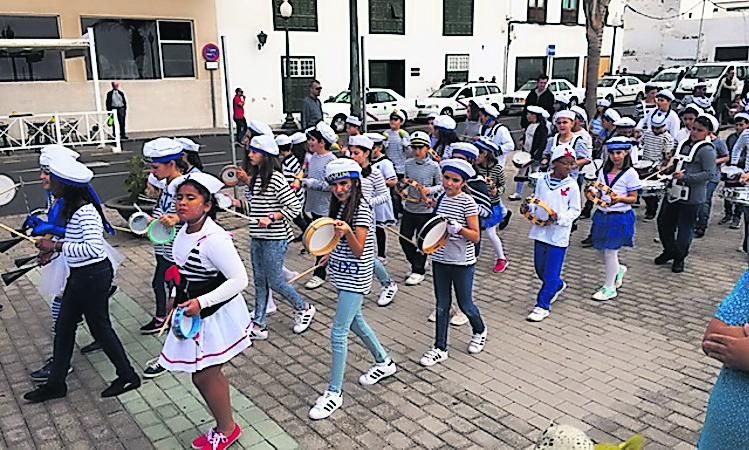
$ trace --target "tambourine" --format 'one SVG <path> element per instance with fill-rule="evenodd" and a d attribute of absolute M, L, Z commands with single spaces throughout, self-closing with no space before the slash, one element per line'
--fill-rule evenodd
<path fill-rule="evenodd" d="M 521 203 L 520 210 L 521 214 L 533 224 L 542 227 L 550 225 L 557 221 L 551 217 L 556 213 L 548 204 L 541 200 L 533 197 L 528 197 Z M 530 205 L 535 205 L 543 209 L 548 215 L 547 219 L 542 219 L 536 216 L 531 210 Z"/>
<path fill-rule="evenodd" d="M 720 170 L 720 175 L 721 181 L 733 182 L 737 182 L 743 174 L 743 170 L 736 166 L 723 166 Z"/>
<path fill-rule="evenodd" d="M 445 246 L 450 238 L 447 229 L 447 221 L 444 217 L 436 216 L 426 222 L 418 232 L 416 244 L 418 249 L 423 253 L 428 255 L 436 252 Z"/>
<path fill-rule="evenodd" d="M 605 184 L 598 182 L 594 182 L 588 186 L 585 190 L 585 197 L 596 205 L 602 208 L 607 208 L 610 206 L 610 202 L 606 202 L 602 199 L 604 194 L 610 196 L 614 193 L 612 189 Z"/>
<path fill-rule="evenodd" d="M 202 322 L 200 315 L 186 316 L 184 307 L 179 307 L 174 312 L 172 320 L 172 329 L 176 337 L 183 339 L 191 339 L 196 337 L 200 330 Z"/>
<path fill-rule="evenodd" d="M 409 203 L 427 203 L 429 199 L 426 189 L 423 185 L 412 179 L 406 178 L 398 182 L 398 189 L 400 197 L 405 201 Z M 419 194 L 418 198 L 409 196 L 410 188 L 415 189 Z"/>
<path fill-rule="evenodd" d="M 168 244 L 172 242 L 176 236 L 177 232 L 176 227 L 170 227 L 165 225 L 158 220 L 152 220 L 148 226 L 147 230 L 147 234 L 150 241 L 155 244 L 162 245 Z"/>
<path fill-rule="evenodd" d="M 340 238 L 335 231 L 335 220 L 327 217 L 323 217 L 313 221 L 306 229 L 303 236 L 303 242 L 306 249 L 312 256 L 321 256 L 330 254 L 338 245 Z"/>
<path fill-rule="evenodd" d="M 148 233 L 149 225 L 152 220 L 151 216 L 144 212 L 135 212 L 129 217 L 128 222 L 128 227 L 134 234 L 142 236 Z"/>
<path fill-rule="evenodd" d="M 224 184 L 228 187 L 233 187 L 238 185 L 239 183 L 238 175 L 237 174 L 240 169 L 236 166 L 232 165 L 226 165 L 220 172 L 219 177 Z"/>
<path fill-rule="evenodd" d="M 19 187 L 20 183 L 15 183 L 12 178 L 6 175 L 0 175 L 0 207 L 11 203 L 15 196 L 17 188 Z"/>
<path fill-rule="evenodd" d="M 530 153 L 521 151 L 515 153 L 512 158 L 512 162 L 515 167 L 519 169 L 526 167 L 532 163 L 532 158 Z"/>

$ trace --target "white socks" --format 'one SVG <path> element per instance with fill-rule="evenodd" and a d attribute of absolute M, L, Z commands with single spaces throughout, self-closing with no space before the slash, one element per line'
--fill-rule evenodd
<path fill-rule="evenodd" d="M 611 289 L 615 288 L 616 277 L 618 273 L 619 269 L 618 250 L 608 250 L 608 249 L 601 252 L 605 268 L 605 282 L 604 287 Z"/>

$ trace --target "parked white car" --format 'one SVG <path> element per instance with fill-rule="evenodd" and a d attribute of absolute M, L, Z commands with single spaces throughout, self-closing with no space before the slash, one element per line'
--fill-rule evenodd
<path fill-rule="evenodd" d="M 413 100 L 409 101 L 391 89 L 379 88 L 369 88 L 366 94 L 366 112 L 368 124 L 388 124 L 390 114 L 395 110 L 400 110 L 405 116 L 407 120 L 415 118 L 417 113 Z M 326 100 L 322 106 L 324 121 L 330 124 L 335 131 L 342 133 L 345 129 L 345 121 L 350 113 L 350 91 L 342 91 L 337 95 Z"/>
<path fill-rule="evenodd" d="M 681 73 L 686 71 L 687 67 L 674 67 L 664 69 L 657 73 L 654 77 L 649 80 L 646 84 L 658 87 L 660 90 L 664 89 L 668 89 L 675 93 Z"/>
<path fill-rule="evenodd" d="M 424 118 L 433 113 L 458 117 L 465 117 L 467 113 L 467 105 L 472 100 L 479 104 L 486 103 L 491 104 L 501 112 L 505 109 L 504 99 L 500 88 L 496 83 L 488 82 L 466 82 L 446 85 L 426 97 L 416 99 L 416 105 L 419 118 Z"/>
<path fill-rule="evenodd" d="M 571 107 L 584 102 L 585 90 L 575 86 L 566 79 L 551 79 L 548 83 L 548 88 L 554 95 L 555 99 L 562 99 L 567 101 Z M 523 109 L 528 95 L 532 90 L 536 89 L 537 84 L 537 80 L 529 80 L 516 91 L 505 98 L 505 103 L 508 113 L 520 113 Z"/>
<path fill-rule="evenodd" d="M 713 97 L 716 93 L 719 83 L 729 70 L 734 69 L 737 78 L 739 82 L 739 88 L 738 92 L 742 92 L 744 82 L 749 76 L 749 62 L 744 61 L 740 62 L 723 62 L 701 63 L 690 66 L 684 77 L 679 84 L 675 92 L 675 96 L 680 100 L 687 95 L 691 95 L 694 87 L 701 78 L 707 86 L 706 92 L 708 97 Z"/>
<path fill-rule="evenodd" d="M 609 101 L 613 104 L 618 103 L 631 102 L 638 103 L 644 99 L 645 95 L 645 83 L 636 77 L 624 75 L 625 76 L 605 76 L 598 81 L 597 90 L 597 99 L 605 99 Z"/>

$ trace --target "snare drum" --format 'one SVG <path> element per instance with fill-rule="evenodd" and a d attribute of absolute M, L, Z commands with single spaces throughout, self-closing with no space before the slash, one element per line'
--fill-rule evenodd
<path fill-rule="evenodd" d="M 16 183 L 10 177 L 6 175 L 0 175 L 0 207 L 11 203 L 14 198 L 16 193 L 17 187 Z"/>
<path fill-rule="evenodd" d="M 150 241 L 155 244 L 160 245 L 170 244 L 174 239 L 176 237 L 177 231 L 176 227 L 169 227 L 163 224 L 158 220 L 152 220 L 147 229 L 147 234 Z"/>
<path fill-rule="evenodd" d="M 659 195 L 665 192 L 666 186 L 667 183 L 661 180 L 641 180 L 642 194 L 644 196 L 650 196 Z"/>
<path fill-rule="evenodd" d="M 335 220 L 327 217 L 323 217 L 313 221 L 307 228 L 303 236 L 303 242 L 306 249 L 312 256 L 321 256 L 330 254 L 337 246 L 340 240 L 335 231 Z"/>
<path fill-rule="evenodd" d="M 140 211 L 132 214 L 128 220 L 128 225 L 130 230 L 135 234 L 140 236 L 145 235 L 148 231 L 150 223 L 153 219 L 147 213 Z"/>
<path fill-rule="evenodd" d="M 519 151 L 514 154 L 512 158 L 513 165 L 517 168 L 521 169 L 531 164 L 533 160 L 529 152 Z"/>
<path fill-rule="evenodd" d="M 521 203 L 520 210 L 521 214 L 534 225 L 543 227 L 557 222 L 552 217 L 555 213 L 551 207 L 541 200 L 533 197 L 528 197 Z M 542 214 L 536 214 L 539 212 L 536 207 L 536 211 L 531 210 L 530 205 L 534 205 L 543 210 Z M 544 219 L 543 215 L 547 216 Z"/>
<path fill-rule="evenodd" d="M 636 171 L 641 179 L 645 178 L 652 174 L 656 170 L 656 164 L 654 161 L 644 160 L 640 160 L 635 163 L 633 163 L 633 167 Z"/>
<path fill-rule="evenodd" d="M 239 170 L 238 166 L 228 165 L 223 167 L 220 173 L 219 177 L 224 183 L 228 187 L 233 187 L 239 185 L 239 180 L 237 174 Z"/>
<path fill-rule="evenodd" d="M 749 206 L 749 186 L 743 186 L 741 187 L 734 187 L 724 188 L 721 192 L 723 198 L 733 203 L 746 206 Z"/>
<path fill-rule="evenodd" d="M 179 307 L 174 311 L 172 322 L 172 329 L 176 337 L 183 339 L 191 339 L 196 337 L 199 333 L 202 321 L 200 315 L 186 316 L 184 307 Z"/>
<path fill-rule="evenodd" d="M 426 222 L 417 234 L 417 248 L 423 253 L 428 255 L 435 253 L 446 245 L 449 239 L 449 235 L 447 229 L 447 221 L 444 217 L 436 216 Z"/>
<path fill-rule="evenodd" d="M 739 178 L 744 174 L 743 170 L 736 166 L 722 166 L 720 172 L 720 177 L 721 181 L 728 182 L 738 182 Z"/>

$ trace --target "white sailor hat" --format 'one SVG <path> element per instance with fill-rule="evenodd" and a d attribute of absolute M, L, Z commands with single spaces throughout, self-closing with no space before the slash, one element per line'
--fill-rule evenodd
<path fill-rule="evenodd" d="M 570 111 L 574 112 L 576 116 L 578 116 L 583 122 L 587 123 L 588 121 L 588 117 L 586 111 L 581 107 L 577 105 L 570 107 Z"/>
<path fill-rule="evenodd" d="M 704 112 L 702 108 L 696 104 L 694 103 L 690 103 L 679 113 L 683 115 L 688 112 L 690 112 L 698 116 L 700 114 Z"/>
<path fill-rule="evenodd" d="M 569 105 L 569 100 L 566 99 L 561 97 L 557 98 L 555 96 L 554 103 L 558 103 L 565 106 Z"/>
<path fill-rule="evenodd" d="M 743 120 L 749 122 L 749 113 L 745 112 L 742 112 L 735 114 L 733 118 L 734 122 L 735 122 L 738 120 Z"/>
<path fill-rule="evenodd" d="M 604 112 L 603 117 L 604 118 L 612 122 L 614 122 L 618 121 L 621 117 L 619 113 L 614 109 L 613 108 L 609 108 Z"/>
<path fill-rule="evenodd" d="M 709 98 L 705 97 L 693 97 L 693 103 L 695 104 L 704 110 L 706 110 L 712 107 L 712 103 Z"/>
<path fill-rule="evenodd" d="M 658 128 L 662 127 L 666 125 L 666 120 L 668 116 L 665 112 L 659 110 L 655 110 L 650 116 L 649 120 L 649 124 L 654 128 Z"/>
<path fill-rule="evenodd" d="M 442 160 L 440 164 L 441 170 L 443 174 L 448 171 L 458 174 L 464 181 L 466 181 L 472 178 L 476 175 L 475 169 L 473 168 L 472 164 L 467 161 L 460 159 L 452 158 L 450 159 Z"/>
<path fill-rule="evenodd" d="M 492 104 L 486 103 L 484 103 L 479 106 L 479 110 L 486 114 L 488 116 L 495 118 L 499 117 L 500 113 Z"/>
<path fill-rule="evenodd" d="M 296 132 L 290 136 L 290 138 L 292 145 L 295 145 L 303 143 L 307 141 L 307 137 L 305 133 L 301 132 Z"/>
<path fill-rule="evenodd" d="M 176 186 L 175 192 L 178 191 L 180 186 L 187 181 L 194 181 L 207 189 L 210 194 L 216 194 L 224 187 L 224 183 L 219 179 L 212 175 L 204 172 L 196 172 L 180 176 L 171 183 Z"/>
<path fill-rule="evenodd" d="M 656 94 L 656 98 L 660 97 L 666 99 L 670 101 L 674 101 L 675 97 L 671 90 L 667 89 L 663 89 Z"/>
<path fill-rule="evenodd" d="M 698 79 L 698 81 L 693 87 L 693 89 L 706 88 L 707 88 L 707 83 L 703 80 L 705 79 Z"/>
<path fill-rule="evenodd" d="M 535 105 L 532 105 L 527 107 L 527 111 L 538 115 L 544 115 L 544 113 L 548 113 L 545 109 L 539 106 Z"/>
<path fill-rule="evenodd" d="M 401 110 L 395 109 L 390 113 L 390 119 L 396 117 L 402 121 L 400 122 L 405 122 L 406 118 L 404 114 Z"/>
<path fill-rule="evenodd" d="M 248 123 L 248 127 L 254 135 L 273 135 L 272 129 L 267 123 L 257 120 L 250 120 Z"/>
<path fill-rule="evenodd" d="M 344 179 L 358 179 L 361 175 L 361 167 L 354 160 L 347 158 L 338 158 L 328 163 L 325 167 L 325 178 L 328 183 L 332 183 Z"/>
<path fill-rule="evenodd" d="M 175 140 L 181 144 L 183 151 L 198 152 L 200 148 L 200 144 L 197 143 L 190 139 L 186 137 L 175 138 Z"/>
<path fill-rule="evenodd" d="M 272 134 L 270 135 L 261 135 L 253 137 L 250 142 L 249 151 L 255 151 L 260 152 L 268 156 L 279 156 L 279 148 Z"/>
<path fill-rule="evenodd" d="M 454 156 L 459 155 L 463 156 L 470 161 L 477 159 L 480 153 L 478 148 L 474 145 L 470 143 L 466 142 L 455 142 L 449 146 L 450 150 L 450 154 Z"/>
<path fill-rule="evenodd" d="M 86 186 L 90 182 L 94 175 L 92 171 L 83 164 L 72 158 L 54 158 L 50 163 L 49 170 L 53 177 L 64 184 L 80 187 Z"/>
<path fill-rule="evenodd" d="M 611 106 L 611 102 L 609 100 L 605 99 L 598 99 L 596 103 L 597 108 L 598 107 L 602 107 L 607 108 Z"/>
<path fill-rule="evenodd" d="M 368 136 L 362 135 L 356 135 L 348 137 L 348 145 L 353 146 L 360 147 L 369 150 L 373 149 L 374 143 Z"/>
<path fill-rule="evenodd" d="M 550 117 L 550 113 L 546 110 L 544 109 L 541 114 L 547 121 Z"/>
<path fill-rule="evenodd" d="M 567 110 L 559 110 L 554 116 L 554 121 L 556 122 L 560 119 L 565 118 L 570 120 L 573 121 L 575 120 L 575 114 L 573 111 Z"/>
<path fill-rule="evenodd" d="M 631 117 L 625 116 L 614 122 L 615 127 L 622 128 L 633 128 L 637 125 L 635 121 Z"/>
<path fill-rule="evenodd" d="M 145 158 L 151 162 L 154 163 L 164 164 L 181 158 L 183 151 L 182 144 L 174 139 L 162 137 L 146 142 L 143 147 L 143 153 Z"/>
<path fill-rule="evenodd" d="M 443 129 L 448 130 L 455 130 L 457 125 L 455 121 L 452 117 L 445 115 L 440 115 L 435 118 L 433 123 L 434 127 Z"/>
<path fill-rule="evenodd" d="M 337 135 L 333 129 L 327 124 L 321 121 L 322 122 L 318 122 L 316 126 L 305 130 L 305 133 L 309 135 L 312 132 L 316 132 L 326 141 L 331 144 L 337 143 Z"/>
<path fill-rule="evenodd" d="M 370 132 L 364 134 L 364 136 L 367 136 L 373 143 L 373 145 L 377 145 L 382 143 L 384 141 L 385 137 L 382 133 Z"/>
<path fill-rule="evenodd" d="M 280 134 L 275 137 L 275 141 L 278 146 L 281 147 L 279 146 L 291 145 L 292 141 L 290 137 L 284 134 Z"/>
<path fill-rule="evenodd" d="M 616 136 L 606 141 L 604 144 L 606 147 L 607 151 L 629 151 L 633 147 L 634 143 L 630 138 L 623 136 Z"/>
<path fill-rule="evenodd" d="M 350 125 L 357 126 L 355 127 L 360 127 L 362 126 L 362 122 L 360 118 L 354 115 L 351 115 L 346 118 L 345 123 L 345 124 Z"/>
<path fill-rule="evenodd" d="M 714 115 L 702 112 L 697 119 L 703 119 L 701 122 L 705 121 L 710 124 L 707 126 L 709 131 L 713 132 L 717 132 L 719 129 L 720 123 Z"/>
<path fill-rule="evenodd" d="M 496 156 L 500 155 L 500 149 L 497 143 L 496 143 L 486 136 L 482 136 L 474 142 L 475 146 L 481 151 L 490 153 Z"/>
<path fill-rule="evenodd" d="M 427 115 L 427 120 L 432 120 L 436 119 L 439 115 L 437 112 L 432 112 Z"/>
<path fill-rule="evenodd" d="M 39 162 L 40 167 L 44 169 L 48 168 L 52 160 L 58 158 L 70 158 L 76 160 L 80 157 L 79 153 L 64 146 L 57 144 L 43 146 L 40 151 Z"/>
<path fill-rule="evenodd" d="M 565 157 L 571 157 L 576 160 L 576 154 L 574 149 L 571 145 L 567 144 L 561 144 L 554 147 L 552 151 L 550 160 L 553 162 L 560 158 Z"/>
<path fill-rule="evenodd" d="M 415 131 L 410 137 L 410 146 L 422 146 L 431 147 L 431 142 L 430 138 L 428 134 L 422 131 Z"/>

